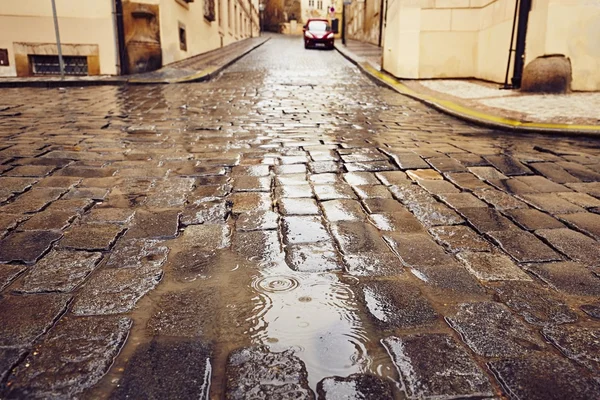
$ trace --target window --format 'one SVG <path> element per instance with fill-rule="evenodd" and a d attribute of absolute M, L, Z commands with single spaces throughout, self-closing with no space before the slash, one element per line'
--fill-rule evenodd
<path fill-rule="evenodd" d="M 32 71 L 34 75 L 60 75 L 60 70 L 59 57 L 52 55 L 30 55 L 30 64 L 32 67 Z M 88 64 L 86 56 L 63 56 L 65 74 L 83 76 L 88 75 Z"/>
<path fill-rule="evenodd" d="M 215 0 L 204 0 L 204 18 L 208 21 L 213 22 L 211 21 L 215 21 Z"/>
<path fill-rule="evenodd" d="M 318 0 L 317 3 L 317 9 L 321 10 L 323 7 L 323 2 L 322 0 Z"/>
<path fill-rule="evenodd" d="M 221 28 L 223 25 L 223 20 L 222 16 L 224 7 L 223 8 L 223 4 L 224 0 L 219 0 L 217 13 L 218 17 L 218 23 Z"/>
<path fill-rule="evenodd" d="M 7 49 L 0 49 L 0 66 L 9 66 L 9 62 L 8 51 Z"/>
<path fill-rule="evenodd" d="M 315 0 L 309 0 L 308 5 L 309 3 L 309 7 L 314 7 L 315 3 Z"/>
<path fill-rule="evenodd" d="M 228 0 L 228 27 L 230 31 L 233 26 L 233 19 L 232 12 L 233 8 L 231 4 L 231 0 Z"/>
<path fill-rule="evenodd" d="M 184 25 L 180 23 L 179 26 L 179 35 L 180 49 L 184 51 L 187 51 L 187 45 L 186 30 L 185 25 Z"/>

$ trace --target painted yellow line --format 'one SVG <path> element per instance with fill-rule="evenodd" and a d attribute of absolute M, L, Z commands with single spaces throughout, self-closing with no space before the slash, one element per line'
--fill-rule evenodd
<path fill-rule="evenodd" d="M 425 101 L 433 103 L 448 110 L 470 118 L 479 120 L 485 122 L 500 124 L 515 128 L 527 128 L 545 130 L 558 130 L 577 131 L 600 132 L 600 125 L 578 125 L 550 123 L 526 122 L 489 114 L 469 108 L 448 100 L 439 99 L 429 95 L 420 93 L 399 82 L 391 76 L 376 69 L 367 63 L 361 63 L 360 66 L 367 72 L 382 81 L 391 86 L 400 93 Z"/>

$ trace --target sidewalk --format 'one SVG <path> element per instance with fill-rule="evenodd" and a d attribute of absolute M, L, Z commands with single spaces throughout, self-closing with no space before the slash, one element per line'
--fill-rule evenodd
<path fill-rule="evenodd" d="M 465 120 L 490 127 L 516 131 L 533 131 L 543 133 L 600 135 L 600 92 L 576 92 L 563 95 L 541 94 L 528 94 L 515 90 L 501 90 L 500 84 L 471 79 L 403 80 L 399 80 L 381 70 L 381 57 L 382 49 L 371 44 L 347 40 L 347 45 L 336 44 L 336 49 L 349 60 L 358 65 L 361 70 L 376 80 L 403 94 L 419 100 L 441 111 Z"/>
<path fill-rule="evenodd" d="M 63 80 L 55 76 L 16 78 L 0 78 L 0 88 L 5 87 L 53 87 L 76 86 L 116 85 L 133 84 L 163 84 L 193 82 L 207 80 L 213 77 L 231 64 L 261 45 L 271 38 L 267 34 L 259 37 L 246 39 L 212 51 L 170 64 L 156 71 L 125 76 L 84 76 L 80 77 L 68 76 Z"/>

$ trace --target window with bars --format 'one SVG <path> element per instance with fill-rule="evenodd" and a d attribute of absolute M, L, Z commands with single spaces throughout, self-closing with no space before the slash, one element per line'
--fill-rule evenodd
<path fill-rule="evenodd" d="M 322 10 L 323 6 L 323 2 L 322 0 L 318 0 L 317 3 L 317 9 Z"/>
<path fill-rule="evenodd" d="M 314 7 L 315 3 L 315 0 L 309 0 L 308 5 L 309 3 L 309 7 Z"/>
<path fill-rule="evenodd" d="M 58 56 L 50 55 L 30 55 L 30 63 L 33 75 L 60 75 L 60 65 Z M 66 75 L 70 75 L 83 76 L 88 75 L 88 61 L 86 56 L 63 56 L 64 66 Z"/>

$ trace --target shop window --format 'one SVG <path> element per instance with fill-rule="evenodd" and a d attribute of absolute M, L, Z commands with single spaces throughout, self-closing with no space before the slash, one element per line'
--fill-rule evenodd
<path fill-rule="evenodd" d="M 0 66 L 9 66 L 9 62 L 8 51 L 7 49 L 0 49 Z"/>

